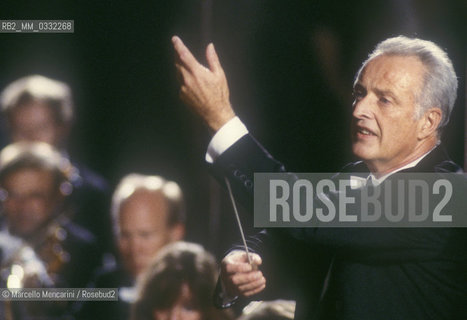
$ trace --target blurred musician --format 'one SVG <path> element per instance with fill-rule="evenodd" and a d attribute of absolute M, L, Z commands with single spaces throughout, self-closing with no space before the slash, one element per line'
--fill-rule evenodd
<path fill-rule="evenodd" d="M 91 233 L 69 221 L 67 198 L 73 191 L 69 179 L 70 163 L 61 154 L 48 144 L 39 142 L 19 142 L 5 147 L 0 153 L 0 181 L 3 216 L 3 237 L 14 237 L 20 241 L 15 250 L 10 249 L 9 254 L 3 257 L 2 266 L 4 276 L 3 280 L 9 288 L 35 287 L 84 287 L 101 260 L 100 254 L 94 237 Z M 20 310 L 31 319 L 29 312 L 37 317 L 45 316 L 49 319 L 63 316 L 68 306 L 64 304 L 37 303 L 29 303 L 30 310 Z"/>
<path fill-rule="evenodd" d="M 71 90 L 66 83 L 39 75 L 31 75 L 16 80 L 9 84 L 3 91 L 0 98 L 1 111 L 5 119 L 7 132 L 12 142 L 26 141 L 33 142 L 46 142 L 53 146 L 65 157 L 69 159 L 69 155 L 67 149 L 69 136 L 72 128 L 74 117 L 74 108 Z M 109 189 L 106 181 L 100 176 L 82 164 L 70 160 L 73 166 L 69 176 L 70 181 L 73 186 L 73 192 L 68 202 L 73 206 L 73 215 L 72 220 L 90 230 L 99 239 L 99 244 L 103 251 L 112 251 L 112 240 L 108 210 L 110 199 Z"/>
<path fill-rule="evenodd" d="M 78 319 L 101 319 L 128 320 L 130 315 L 130 308 L 135 298 L 135 284 L 137 279 L 149 266 L 155 255 L 167 244 L 177 241 L 182 240 L 185 234 L 185 210 L 182 190 L 176 182 L 166 180 L 162 176 L 134 174 L 125 175 L 118 185 L 113 195 L 111 210 L 114 230 L 119 256 L 119 262 L 116 268 L 101 270 L 93 283 L 93 287 L 108 288 L 119 288 L 119 302 L 86 302 L 78 313 Z"/>

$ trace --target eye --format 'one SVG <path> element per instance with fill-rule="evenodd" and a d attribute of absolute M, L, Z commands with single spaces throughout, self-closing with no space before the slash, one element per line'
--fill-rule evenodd
<path fill-rule="evenodd" d="M 153 232 L 149 231 L 141 231 L 140 230 L 139 235 L 141 238 L 146 240 L 150 238 L 153 234 Z"/>
<path fill-rule="evenodd" d="M 121 231 L 120 235 L 120 239 L 123 240 L 129 240 L 131 236 L 130 233 L 129 233 L 126 231 Z"/>
<path fill-rule="evenodd" d="M 363 98 L 366 94 L 366 90 L 364 88 L 360 86 L 355 86 L 353 90 L 353 96 L 356 101 L 358 101 Z"/>
<path fill-rule="evenodd" d="M 380 103 L 387 105 L 385 104 L 390 104 L 391 102 L 391 100 L 387 99 L 387 98 L 383 96 L 379 98 L 379 102 L 382 102 Z"/>

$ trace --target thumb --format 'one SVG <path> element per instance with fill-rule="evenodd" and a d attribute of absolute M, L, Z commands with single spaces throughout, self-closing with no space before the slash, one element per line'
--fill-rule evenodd
<path fill-rule="evenodd" d="M 256 265 L 260 265 L 262 264 L 262 260 L 260 256 L 257 254 L 251 254 L 250 252 L 250 257 L 253 264 Z"/>
<path fill-rule="evenodd" d="M 222 70 L 222 66 L 221 65 L 217 54 L 214 47 L 213 43 L 211 43 L 207 46 L 206 51 L 206 57 L 208 64 L 210 70 L 214 73 L 216 73 Z"/>

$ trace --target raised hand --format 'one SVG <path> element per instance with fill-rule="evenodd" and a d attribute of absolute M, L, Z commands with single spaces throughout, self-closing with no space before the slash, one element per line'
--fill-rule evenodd
<path fill-rule="evenodd" d="M 199 63 L 179 37 L 173 36 L 172 41 L 176 55 L 176 60 L 175 64 L 181 86 L 180 91 L 180 99 L 189 106 L 199 115 L 200 115 L 209 128 L 215 132 L 223 126 L 227 122 L 235 116 L 229 100 L 229 90 L 226 78 L 213 44 L 209 44 L 206 49 L 206 57 L 208 64 L 208 68 Z"/>

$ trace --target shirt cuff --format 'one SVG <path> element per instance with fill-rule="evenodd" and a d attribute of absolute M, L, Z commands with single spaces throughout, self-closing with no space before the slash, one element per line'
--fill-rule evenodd
<path fill-rule="evenodd" d="M 209 163 L 213 163 L 219 155 L 220 155 L 241 138 L 245 135 L 248 134 L 248 130 L 238 117 L 234 117 L 225 124 L 218 130 L 209 143 L 205 159 Z"/>
<path fill-rule="evenodd" d="M 237 301 L 240 297 L 236 296 L 231 297 L 227 292 L 223 283 L 221 279 L 219 277 L 216 287 L 214 298 L 214 305 L 218 308 L 219 308 L 223 309 L 232 307 Z"/>

